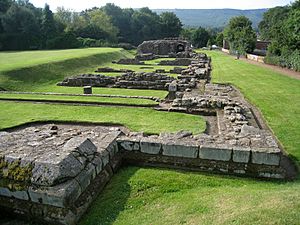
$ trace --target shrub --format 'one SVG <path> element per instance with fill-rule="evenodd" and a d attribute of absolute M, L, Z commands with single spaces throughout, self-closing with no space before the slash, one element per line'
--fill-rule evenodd
<path fill-rule="evenodd" d="M 61 35 L 47 41 L 46 46 L 49 49 L 63 49 L 76 48 L 80 47 L 80 43 L 76 38 L 76 37 L 73 33 L 67 32 L 69 33 L 64 33 Z"/>

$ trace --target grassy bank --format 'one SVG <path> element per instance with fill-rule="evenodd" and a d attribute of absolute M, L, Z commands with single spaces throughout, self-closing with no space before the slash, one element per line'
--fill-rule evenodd
<path fill-rule="evenodd" d="M 205 129 L 205 121 L 199 116 L 177 113 L 161 112 L 146 108 L 111 107 L 77 106 L 73 106 L 49 104 L 39 104 L 25 103 L 5 102 L 1 101 L 0 104 L 1 111 L 0 112 L 0 129 L 7 128 L 30 122 L 41 121 L 74 121 L 87 122 L 104 123 L 121 124 L 133 131 L 143 131 L 147 133 L 174 132 L 182 130 L 189 130 L 195 133 L 202 133 Z"/>

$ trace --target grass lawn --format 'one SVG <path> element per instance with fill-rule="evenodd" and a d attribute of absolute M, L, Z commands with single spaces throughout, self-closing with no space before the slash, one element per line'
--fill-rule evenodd
<path fill-rule="evenodd" d="M 95 73 L 94 71 L 99 67 L 112 67 L 118 69 L 129 69 L 140 72 L 152 72 L 157 69 L 162 69 L 169 70 L 174 67 L 168 66 L 159 66 L 155 65 L 155 62 L 151 62 L 151 65 L 125 65 L 113 64 L 112 61 L 121 59 L 122 58 L 129 58 L 133 57 L 131 52 L 115 48 L 89 48 L 85 49 L 60 50 L 54 51 L 30 51 L 4 52 L 0 53 L 0 88 L 13 91 L 54 92 L 58 90 L 61 92 L 61 87 L 57 87 L 56 84 L 64 79 L 64 78 L 85 73 Z M 150 96 L 163 97 L 161 96 L 156 96 L 155 93 L 159 93 L 159 91 L 146 90 L 143 91 L 145 96 Z M 111 91 L 108 89 L 102 89 L 100 94 L 109 94 L 117 91 Z M 132 94 L 129 95 L 138 95 L 142 94 L 141 91 L 129 90 Z M 113 76 L 119 75 L 122 73 L 102 73 L 106 75 Z M 147 69 L 143 69 L 140 67 L 149 67 L 149 66 L 154 68 Z M 166 74 L 170 76 L 177 77 L 177 74 Z M 67 90 L 72 90 L 70 89 L 65 89 L 63 93 Z M 123 93 L 118 94 L 123 95 Z"/>
<path fill-rule="evenodd" d="M 80 225 L 103 225 L 108 224 L 123 225 L 148 224 L 163 225 L 186 224 L 213 224 L 256 225 L 267 224 L 300 225 L 300 178 L 293 182 L 259 181 L 261 180 L 206 174 L 176 171 L 170 170 L 129 167 L 122 169 L 113 179 L 92 205 L 90 210 L 81 221 Z M 300 85 L 298 80 L 289 78 L 267 69 L 248 64 L 242 61 L 237 61 L 230 57 L 218 52 L 207 52 L 212 56 L 213 64 L 213 82 L 231 83 L 237 86 L 250 101 L 260 108 L 269 124 L 289 153 L 299 161 L 300 157 L 299 146 L 300 134 L 299 117 Z"/>
<path fill-rule="evenodd" d="M 0 68 L 0 72 L 8 71 L 25 68 L 56 62 L 63 61 L 70 59 L 86 57 L 93 55 L 101 54 L 106 53 L 118 52 L 121 50 L 117 48 L 87 48 L 83 49 L 79 49 L 59 50 L 50 50 L 28 51 L 18 51 L 4 52 L 0 52 L 0 61 L 1 63 Z"/>
<path fill-rule="evenodd" d="M 133 131 L 143 131 L 147 133 L 174 132 L 182 130 L 189 130 L 195 133 L 200 133 L 204 131 L 206 126 L 205 121 L 199 116 L 177 113 L 160 112 L 149 108 L 110 107 L 80 106 L 73 106 L 49 104 L 42 104 L 22 103 L 8 102 L 0 101 L 0 129 L 3 129 L 30 122 L 41 121 L 76 121 L 87 122 L 104 123 L 121 124 Z"/>
<path fill-rule="evenodd" d="M 30 100 L 37 100 L 66 101 L 79 102 L 86 103 L 84 102 L 97 103 L 105 103 L 122 104 L 143 105 L 153 105 L 158 104 L 157 102 L 150 100 L 146 99 L 128 98 L 112 98 L 108 97 L 88 96 L 68 96 L 52 95 L 30 94 L 9 94 L 5 93 L 1 94 L 0 92 L 0 98 L 3 99 L 9 99 Z"/>
<path fill-rule="evenodd" d="M 283 145 L 286 151 L 299 162 L 300 160 L 300 80 L 294 79 L 280 74 L 269 69 L 250 64 L 244 61 L 238 60 L 234 60 L 234 58 L 217 51 L 206 52 L 212 57 L 213 69 L 213 82 L 224 83 L 229 83 L 233 84 L 239 88 L 246 98 L 260 109 L 263 115 L 279 140 Z"/>
<path fill-rule="evenodd" d="M 115 95 L 136 96 L 150 96 L 157 97 L 163 99 L 167 96 L 168 92 L 167 91 L 157 90 L 149 90 L 131 89 L 111 88 L 95 88 L 94 86 L 93 90 L 93 94 L 102 94 Z M 50 86 L 48 87 L 37 88 L 33 91 L 36 92 L 51 92 L 55 93 L 74 94 L 83 94 L 83 88 L 81 87 L 72 87 L 54 86 Z"/>
<path fill-rule="evenodd" d="M 90 210 L 81 220 L 80 225 L 147 225 L 151 224 L 160 225 L 178 225 L 182 224 L 195 225 L 201 224 L 206 225 L 232 224 L 237 225 L 245 225 L 278 224 L 295 225 L 299 224 L 300 218 L 300 181 L 293 183 L 266 182 L 250 179 L 244 179 L 227 176 L 210 175 L 198 173 L 184 172 L 162 169 L 148 169 L 132 167 L 128 167 L 120 170 L 92 205 Z"/>

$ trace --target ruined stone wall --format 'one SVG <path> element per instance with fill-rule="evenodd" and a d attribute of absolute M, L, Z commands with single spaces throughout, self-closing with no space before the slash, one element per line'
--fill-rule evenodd
<path fill-rule="evenodd" d="M 144 54 L 151 53 L 157 55 L 164 55 L 175 54 L 179 52 L 187 52 L 191 51 L 191 45 L 187 41 L 181 40 L 154 40 L 152 41 L 145 41 L 140 45 L 138 47 L 138 53 L 140 54 Z"/>

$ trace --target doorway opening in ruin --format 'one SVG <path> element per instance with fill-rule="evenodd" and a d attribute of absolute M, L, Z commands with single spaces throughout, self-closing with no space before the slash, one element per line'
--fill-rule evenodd
<path fill-rule="evenodd" d="M 180 43 L 177 47 L 177 53 L 180 52 L 186 51 L 185 50 L 185 46 L 181 44 Z"/>

